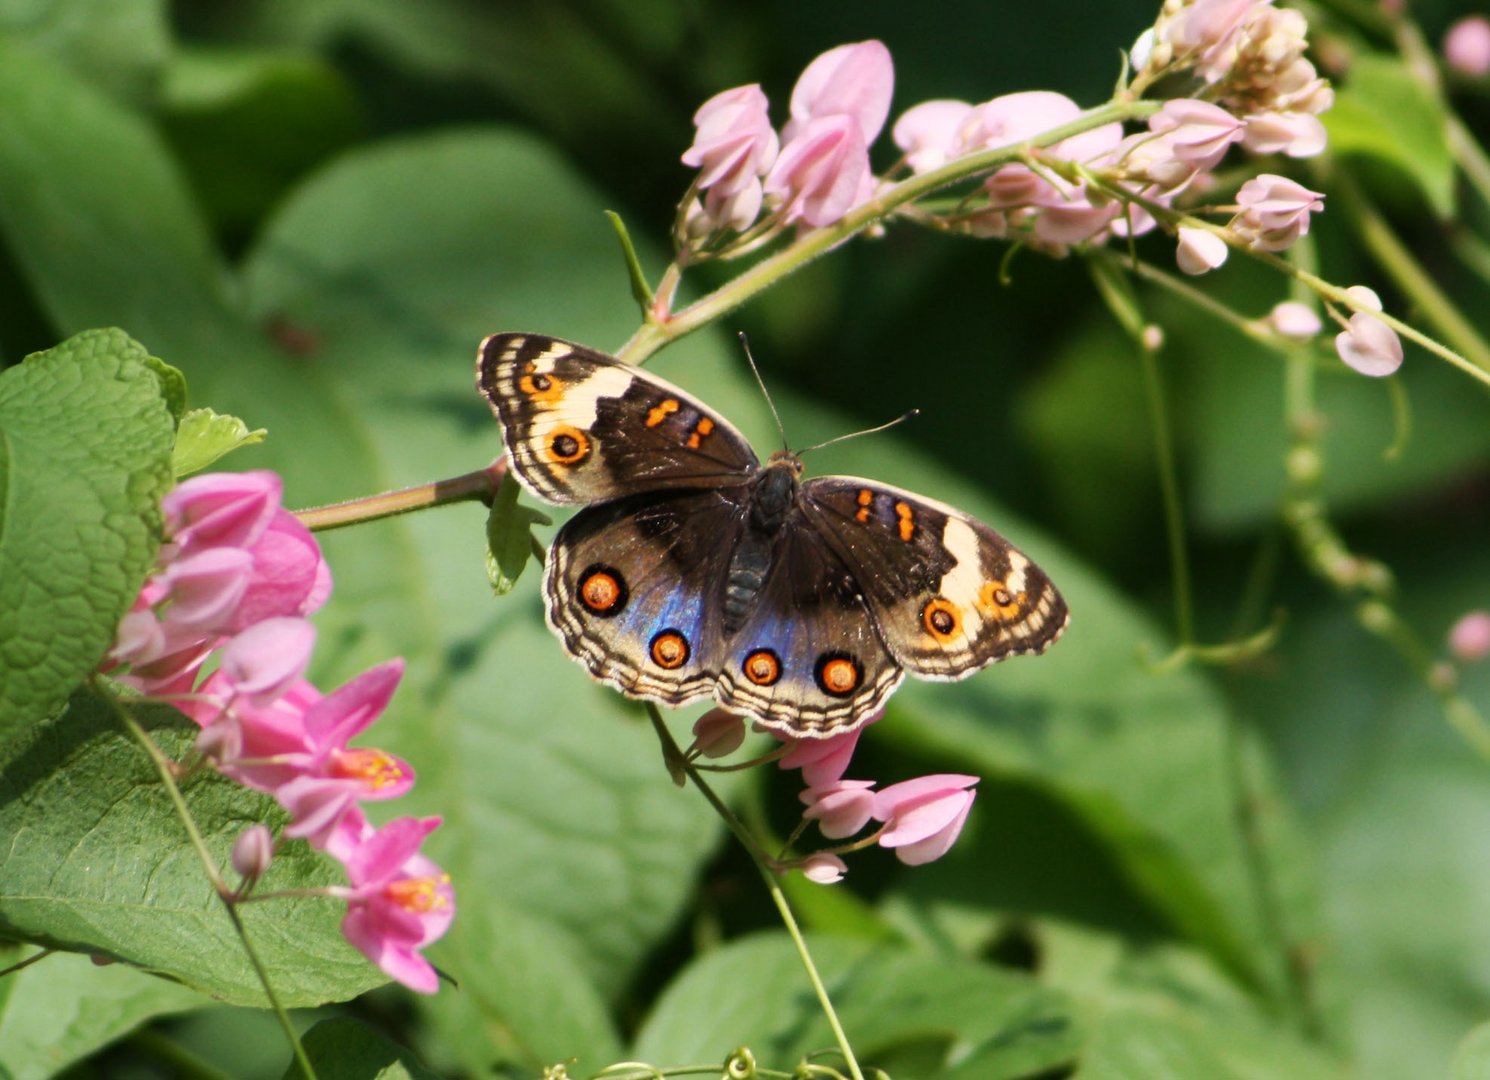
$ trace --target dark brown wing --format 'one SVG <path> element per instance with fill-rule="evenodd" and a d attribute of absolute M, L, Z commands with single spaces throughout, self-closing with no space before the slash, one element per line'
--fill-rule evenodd
<path fill-rule="evenodd" d="M 515 474 L 534 495 L 556 504 L 584 504 L 602 502 L 641 491 L 735 485 L 744 482 L 757 470 L 758 460 L 745 439 L 734 427 L 695 398 L 671 384 L 588 347 L 536 334 L 498 333 L 484 340 L 477 357 L 476 382 L 501 422 L 504 440 Z"/>

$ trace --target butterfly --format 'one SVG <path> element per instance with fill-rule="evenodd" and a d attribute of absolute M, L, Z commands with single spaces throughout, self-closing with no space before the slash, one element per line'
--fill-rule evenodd
<path fill-rule="evenodd" d="M 547 623 L 568 651 L 595 678 L 629 696 L 676 706 L 707 697 L 780 733 L 813 739 L 852 731 L 877 712 L 908 671 L 925 679 L 956 680 L 1010 655 L 1041 652 L 1059 637 L 1068 622 L 1067 606 L 1044 572 L 993 530 L 950 506 L 871 480 L 840 476 L 804 478 L 801 457 L 782 449 L 762 463 L 739 431 L 701 401 L 662 379 L 582 345 L 527 332 L 487 336 L 478 350 L 476 383 L 499 419 L 511 469 L 524 487 L 543 501 L 582 507 L 557 533 L 547 555 L 543 584 Z"/>

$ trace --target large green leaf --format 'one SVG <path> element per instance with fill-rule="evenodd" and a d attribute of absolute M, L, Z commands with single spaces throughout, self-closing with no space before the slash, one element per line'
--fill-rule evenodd
<path fill-rule="evenodd" d="M 103 955 L 169 977 L 227 1002 L 264 1004 L 263 990 L 226 914 L 145 751 L 126 734 L 109 700 L 81 690 L 58 719 L 40 724 L 2 749 L 0 768 L 0 934 L 71 951 Z M 240 909 L 246 929 L 284 1004 L 305 1005 L 351 997 L 386 979 L 341 937 L 338 926 L 345 906 L 332 899 L 311 897 L 258 902 Z M 220 871 L 227 866 L 229 849 L 245 827 L 258 820 L 285 821 L 269 800 L 207 770 L 182 786 L 187 805 Z M 299 842 L 280 852 L 261 884 L 265 892 L 346 883 L 341 867 Z M 130 705 L 168 754 L 181 760 L 190 750 L 196 727 L 171 708 Z"/>
<path fill-rule="evenodd" d="M 1041 1073 L 1071 1063 L 1080 1041 L 1072 1000 L 1026 977 L 970 961 L 824 936 L 808 939 L 812 955 L 860 1062 L 888 1069 L 895 1075 L 994 1079 Z M 797 953 L 783 933 L 755 935 L 709 953 L 689 967 L 664 992 L 638 1034 L 632 1055 L 657 1067 L 719 1062 L 737 1046 L 748 1046 L 762 1066 L 789 1072 L 803 1055 L 834 1051 L 832 1032 L 809 987 Z M 915 1052 L 918 1068 L 902 1073 L 891 1062 Z M 957 1062 L 971 1054 L 978 1056 L 980 1072 L 961 1071 Z"/>
<path fill-rule="evenodd" d="M 59 58 L 77 76 L 110 91 L 142 100 L 147 99 L 159 67 L 165 62 L 171 46 L 165 0 L 117 0 L 101 5 L 91 0 L 0 0 L 0 38 L 8 37 Z"/>
<path fill-rule="evenodd" d="M 1455 168 L 1448 137 L 1448 119 L 1443 103 L 1402 58 L 1362 52 L 1352 58 L 1347 81 L 1337 92 L 1333 107 L 1323 116 L 1333 154 L 1342 158 L 1363 157 L 1385 163 L 1409 176 L 1439 219 L 1451 218 L 1455 209 Z"/>
<path fill-rule="evenodd" d="M 159 499 L 171 484 L 170 456 L 174 427 L 160 379 L 143 348 L 118 329 L 83 333 L 0 374 L 0 742 L 58 709 L 78 682 L 99 664 L 156 556 L 161 538 Z"/>
<path fill-rule="evenodd" d="M 85 956 L 59 953 L 0 980 L 0 1072 L 14 1080 L 42 1080 L 58 1073 L 155 1016 L 194 1009 L 205 1003 L 201 995 L 189 988 L 147 975 L 124 964 L 98 965 Z M 0 950 L 0 967 L 18 961 L 20 950 Z"/>

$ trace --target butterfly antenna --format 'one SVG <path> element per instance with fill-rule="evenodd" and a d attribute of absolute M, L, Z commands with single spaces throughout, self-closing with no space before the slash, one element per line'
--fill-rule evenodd
<path fill-rule="evenodd" d="M 920 409 L 914 408 L 894 419 L 875 427 L 840 435 L 809 447 L 797 452 L 799 455 L 818 450 L 843 441 L 861 436 L 869 435 L 885 431 L 919 415 Z"/>
<path fill-rule="evenodd" d="M 782 446 L 784 450 L 789 449 L 787 442 L 783 425 L 779 414 L 759 371 L 750 349 L 747 336 L 742 330 L 738 335 L 742 348 L 745 354 L 753 375 L 771 411 L 782 440 Z"/>

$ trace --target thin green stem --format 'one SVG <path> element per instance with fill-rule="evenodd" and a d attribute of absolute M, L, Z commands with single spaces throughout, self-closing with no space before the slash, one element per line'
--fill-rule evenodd
<path fill-rule="evenodd" d="M 56 953 L 57 949 L 43 948 L 36 953 L 22 960 L 8 966 L 0 970 L 0 978 L 14 974 Z"/>
<path fill-rule="evenodd" d="M 1109 261 L 1093 260 L 1088 263 L 1099 293 L 1131 339 L 1139 355 L 1141 372 L 1153 440 L 1170 557 L 1177 639 L 1182 650 L 1194 644 L 1194 626 L 1191 581 L 1177 463 L 1162 380 L 1157 358 L 1157 347 L 1149 333 L 1149 325 L 1123 280 Z"/>
<path fill-rule="evenodd" d="M 448 479 L 313 508 L 295 511 L 295 516 L 312 531 L 325 531 L 458 502 L 478 500 L 489 503 L 507 469 L 507 459 L 503 456 L 487 468 Z"/>
<path fill-rule="evenodd" d="M 1357 234 L 1375 260 L 1428 323 L 1434 326 L 1454 348 L 1483 372 L 1490 372 L 1490 344 L 1446 296 L 1440 286 L 1404 244 L 1354 179 L 1339 169 L 1333 178 L 1335 198 L 1342 202 L 1359 227 Z"/>
<path fill-rule="evenodd" d="M 1145 118 L 1158 110 L 1162 102 L 1127 100 L 1111 102 L 1023 144 L 986 151 L 953 160 L 940 168 L 908 178 L 852 210 L 832 225 L 804 232 L 786 248 L 761 260 L 724 285 L 666 318 L 648 319 L 617 354 L 618 358 L 637 365 L 660 348 L 716 320 L 855 235 L 884 220 L 897 209 L 939 189 L 987 173 L 1024 155 L 1032 148 L 1045 147 L 1109 123 Z"/>
<path fill-rule="evenodd" d="M 150 758 L 211 884 L 223 905 L 270 1004 L 277 1017 L 306 1080 L 315 1080 L 315 1073 L 285 1008 L 278 998 L 268 974 L 242 923 L 231 895 L 199 830 L 174 776 L 174 765 L 124 705 L 95 680 L 94 691 L 109 702 L 118 720 Z"/>
<path fill-rule="evenodd" d="M 865 1080 L 826 987 L 821 978 L 793 913 L 772 867 L 773 860 L 762 850 L 752 834 L 708 784 L 696 768 L 691 764 L 665 724 L 656 705 L 647 701 L 646 710 L 660 741 L 670 770 L 676 766 L 686 774 L 749 853 L 758 870 L 790 936 L 853 1079 Z"/>

